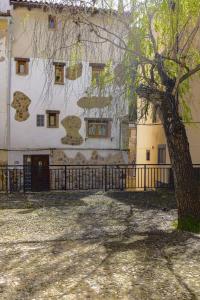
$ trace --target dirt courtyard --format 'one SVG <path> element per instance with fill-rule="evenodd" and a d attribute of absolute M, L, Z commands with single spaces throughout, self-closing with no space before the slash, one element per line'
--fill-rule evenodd
<path fill-rule="evenodd" d="M 25 195 L 0 195 L 0 299 L 16 300 L 31 299 L 60 299 L 75 300 L 94 299 L 153 300 L 200 299 L 200 235 L 175 231 L 174 226 L 176 218 L 176 207 L 173 194 L 149 192 L 143 193 L 113 192 L 81 193 L 76 192 L 72 193 L 44 193 Z"/>

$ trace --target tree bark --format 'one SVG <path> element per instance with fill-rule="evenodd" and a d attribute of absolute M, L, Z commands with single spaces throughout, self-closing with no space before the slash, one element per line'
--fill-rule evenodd
<path fill-rule="evenodd" d="M 178 209 L 178 220 L 180 225 L 185 218 L 191 217 L 196 220 L 200 222 L 200 204 L 198 184 L 197 180 L 195 177 L 192 161 L 190 153 L 189 144 L 184 124 L 179 114 L 178 109 L 176 105 L 176 100 L 174 96 L 170 94 L 166 94 L 165 98 L 161 102 L 161 106 L 160 108 L 162 116 L 164 129 L 167 141 L 169 153 L 170 158 L 174 177 L 175 191 L 176 198 Z"/>
<path fill-rule="evenodd" d="M 169 82 L 169 88 L 164 93 L 155 88 L 141 84 L 136 91 L 139 97 L 144 98 L 148 101 L 154 104 L 159 102 L 160 111 L 168 147 L 174 178 L 176 202 L 177 201 L 179 227 L 182 227 L 183 221 L 188 218 L 191 218 L 199 222 L 200 220 L 200 201 L 198 183 L 195 177 L 192 161 L 190 153 L 189 144 L 184 124 L 180 116 L 177 102 L 175 96 L 172 95 L 172 84 Z"/>

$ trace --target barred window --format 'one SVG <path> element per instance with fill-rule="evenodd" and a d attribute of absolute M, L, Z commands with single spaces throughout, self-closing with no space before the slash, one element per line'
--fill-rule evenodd
<path fill-rule="evenodd" d="M 44 115 L 37 115 L 37 120 L 36 121 L 37 127 L 44 127 Z"/>

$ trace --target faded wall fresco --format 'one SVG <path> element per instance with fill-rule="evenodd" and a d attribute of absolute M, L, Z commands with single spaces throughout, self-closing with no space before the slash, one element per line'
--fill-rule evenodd
<path fill-rule="evenodd" d="M 66 116 L 61 122 L 66 131 L 66 136 L 61 139 L 61 141 L 63 144 L 74 145 L 79 145 L 83 143 L 83 139 L 79 132 L 79 131 L 81 127 L 81 120 L 79 117 L 75 116 Z"/>
<path fill-rule="evenodd" d="M 61 150 L 54 150 L 53 153 L 52 160 L 52 164 L 59 165 L 89 165 L 96 164 L 94 165 L 109 164 L 124 164 L 125 162 L 121 151 L 113 154 L 109 154 L 105 157 L 101 156 L 96 149 L 93 151 L 90 158 L 88 159 L 80 152 L 78 152 L 74 158 L 68 156 Z"/>
<path fill-rule="evenodd" d="M 31 102 L 31 101 L 28 96 L 27 96 L 23 93 L 19 91 L 18 91 L 14 93 L 13 97 L 13 101 L 11 105 L 15 110 L 16 108 L 15 120 L 20 122 L 25 121 L 29 118 L 30 114 L 29 113 L 28 108 Z"/>
<path fill-rule="evenodd" d="M 102 108 L 103 108 L 110 105 L 112 101 L 112 97 L 101 97 L 94 96 L 90 97 L 83 97 L 78 100 L 77 105 L 82 108 L 85 109 Z"/>
<path fill-rule="evenodd" d="M 69 80 L 75 80 L 82 76 L 82 67 L 83 69 L 82 63 L 78 63 L 80 64 L 73 65 L 66 68 L 66 78 Z"/>

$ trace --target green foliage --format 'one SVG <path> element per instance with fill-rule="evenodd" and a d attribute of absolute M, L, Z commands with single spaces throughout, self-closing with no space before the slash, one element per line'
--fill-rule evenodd
<path fill-rule="evenodd" d="M 180 230 L 187 231 L 195 233 L 200 233 L 200 220 L 198 219 L 194 219 L 194 218 L 190 216 L 179 220 L 178 220 L 176 228 Z"/>
<path fill-rule="evenodd" d="M 98 77 L 93 79 L 92 82 L 92 86 L 93 88 L 98 87 L 99 91 L 105 90 L 104 89 L 112 84 L 114 80 L 113 68 L 112 61 L 108 61 L 105 67 L 102 71 L 99 72 L 99 76 Z"/>
<path fill-rule="evenodd" d="M 156 53 L 162 54 L 163 60 L 163 65 L 165 73 L 173 80 L 177 80 L 200 63 L 200 52 L 197 48 L 198 34 L 195 34 L 195 27 L 198 23 L 200 19 L 200 0 L 131 0 L 132 6 L 130 21 L 131 22 L 128 43 L 128 50 L 125 54 L 124 63 L 130 69 L 127 73 L 126 95 L 129 101 L 133 101 L 134 97 L 133 91 L 142 83 L 149 85 L 153 75 L 154 86 L 160 91 L 164 91 L 165 89 L 157 67 Z M 189 123 L 192 119 L 191 110 L 185 99 L 185 95 L 189 89 L 189 78 L 178 85 L 178 89 L 183 119 Z M 134 77 L 130 66 L 135 67 L 137 63 L 137 71 Z M 153 64 L 156 66 L 152 69 Z"/>
<path fill-rule="evenodd" d="M 188 123 L 192 121 L 192 116 L 191 109 L 187 103 L 184 99 L 182 99 L 180 100 L 181 108 L 181 112 L 182 118 L 184 122 Z"/>

